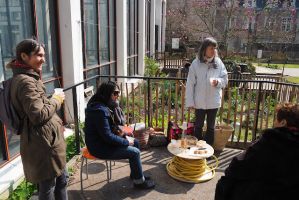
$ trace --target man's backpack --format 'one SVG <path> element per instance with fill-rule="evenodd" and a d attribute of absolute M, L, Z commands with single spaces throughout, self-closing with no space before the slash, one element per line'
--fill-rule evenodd
<path fill-rule="evenodd" d="M 4 81 L 0 84 L 0 121 L 4 124 L 6 128 L 11 130 L 14 133 L 19 135 L 22 127 L 21 126 L 22 119 L 16 111 L 13 105 L 12 104 L 10 92 L 11 90 L 11 85 L 13 81 L 13 77 L 9 79 Z"/>

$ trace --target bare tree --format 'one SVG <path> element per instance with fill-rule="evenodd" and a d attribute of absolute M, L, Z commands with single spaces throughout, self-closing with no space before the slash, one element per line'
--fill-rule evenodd
<path fill-rule="evenodd" d="M 290 44 L 294 41 L 296 33 L 295 30 L 296 14 L 296 10 L 291 0 L 269 0 L 259 1 L 263 3 L 257 7 L 256 1 L 236 0 L 181 0 L 177 8 L 169 11 L 168 26 L 168 30 L 172 32 L 171 36 L 176 35 L 180 37 L 184 42 L 195 41 L 199 41 L 205 37 L 210 36 L 215 37 L 221 44 L 222 55 L 226 56 L 228 52 L 228 45 L 237 39 L 241 40 L 250 56 L 253 46 L 259 43 L 263 45 L 267 45 L 275 43 L 281 43 Z M 291 16 L 292 25 L 289 25 L 290 17 Z"/>

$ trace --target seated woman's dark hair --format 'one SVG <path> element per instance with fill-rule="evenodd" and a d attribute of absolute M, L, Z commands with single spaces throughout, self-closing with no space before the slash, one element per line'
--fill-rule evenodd
<path fill-rule="evenodd" d="M 96 92 L 97 93 L 93 95 L 89 101 L 88 104 L 89 106 L 92 103 L 96 102 L 106 104 L 104 105 L 109 105 L 110 99 L 111 101 L 111 96 L 116 89 L 120 90 L 119 89 L 119 87 L 115 82 L 111 81 L 105 81 L 107 82 L 103 82 L 98 88 Z"/>

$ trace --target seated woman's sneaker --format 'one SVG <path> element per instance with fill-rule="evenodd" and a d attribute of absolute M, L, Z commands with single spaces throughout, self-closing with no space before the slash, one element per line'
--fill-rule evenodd
<path fill-rule="evenodd" d="M 134 182 L 134 187 L 138 188 L 139 189 L 151 189 L 155 187 L 155 184 L 153 180 L 146 179 L 143 183 L 139 184 L 135 184 Z"/>

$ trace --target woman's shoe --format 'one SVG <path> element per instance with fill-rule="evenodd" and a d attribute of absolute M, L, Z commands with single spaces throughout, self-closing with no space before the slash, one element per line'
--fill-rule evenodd
<path fill-rule="evenodd" d="M 150 176 L 146 175 L 144 175 L 145 180 L 150 180 L 151 179 Z M 134 180 L 133 179 L 133 178 L 130 174 L 130 179 Z"/>
<path fill-rule="evenodd" d="M 144 182 L 140 184 L 135 184 L 134 182 L 134 187 L 138 188 L 139 189 L 151 189 L 155 187 L 155 184 L 153 180 L 145 180 Z"/>

